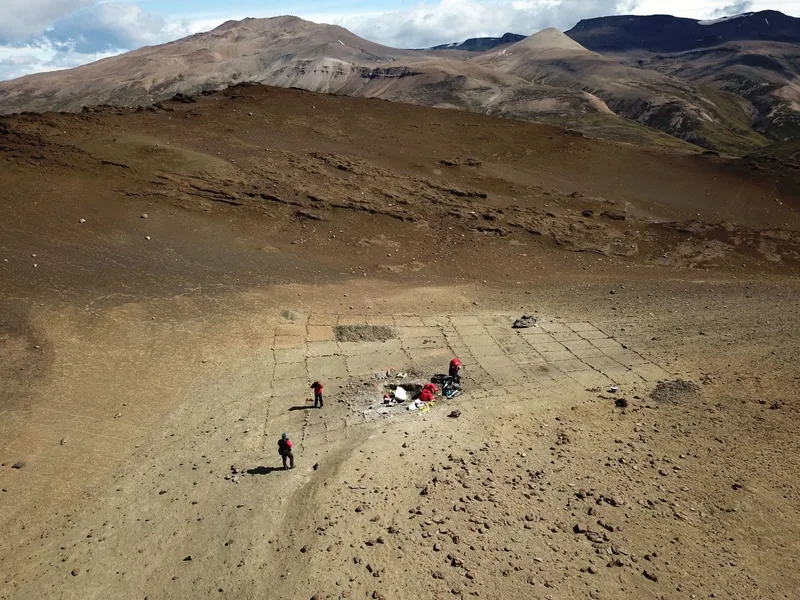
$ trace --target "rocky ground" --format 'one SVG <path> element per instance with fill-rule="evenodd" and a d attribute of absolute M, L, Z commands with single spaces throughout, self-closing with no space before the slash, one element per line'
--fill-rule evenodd
<path fill-rule="evenodd" d="M 0 598 L 450 598 L 792 598 L 798 595 L 798 369 L 797 197 L 792 171 L 775 163 L 740 165 L 706 157 L 660 154 L 563 135 L 554 129 L 391 105 L 324 97 L 277 90 L 262 98 L 211 97 L 171 112 L 28 116 L 6 121 L 2 140 L 0 376 Z M 422 413 L 378 410 L 386 372 L 440 372 L 454 353 L 465 361 L 465 394 Z M 297 468 L 283 472 L 274 445 L 283 430 L 295 441 Z M 326 382 L 326 408 L 311 409 L 309 384 L 318 377 Z M 539 316 L 537 327 L 515 331 L 510 325 L 524 313 Z M 275 129 L 257 130 L 247 124 L 260 113 Z M 275 101 L 296 94 L 294 106 Z"/>

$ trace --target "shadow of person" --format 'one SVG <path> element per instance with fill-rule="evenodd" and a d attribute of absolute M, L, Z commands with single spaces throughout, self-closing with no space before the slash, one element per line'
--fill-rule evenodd
<path fill-rule="evenodd" d="M 289 408 L 288 410 L 291 411 L 310 410 L 316 408 L 312 405 L 302 405 L 298 406 L 294 406 Z"/>
<path fill-rule="evenodd" d="M 266 475 L 271 473 L 275 471 L 282 471 L 284 467 L 261 466 L 253 468 L 246 470 L 247 474 L 254 475 Z"/>

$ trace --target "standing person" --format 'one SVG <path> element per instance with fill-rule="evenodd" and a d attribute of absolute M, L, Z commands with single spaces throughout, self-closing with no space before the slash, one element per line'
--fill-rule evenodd
<path fill-rule="evenodd" d="M 452 377 L 455 383 L 460 383 L 460 376 L 459 372 L 462 364 L 459 358 L 455 357 L 450 361 L 449 370 L 449 376 Z"/>
<path fill-rule="evenodd" d="M 314 391 L 314 408 L 322 408 L 324 404 L 323 401 L 323 385 L 319 381 L 315 381 L 311 386 Z"/>
<path fill-rule="evenodd" d="M 278 442 L 278 452 L 282 459 L 283 469 L 287 470 L 287 458 L 289 463 L 289 468 L 294 469 L 293 443 L 289 439 L 288 434 L 284 432 Z"/>

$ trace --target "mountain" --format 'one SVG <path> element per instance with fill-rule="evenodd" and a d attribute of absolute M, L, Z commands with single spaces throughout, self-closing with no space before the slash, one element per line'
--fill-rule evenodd
<path fill-rule="evenodd" d="M 734 41 L 762 41 L 800 43 L 800 20 L 771 9 L 712 21 L 702 21 L 665 15 L 643 16 L 615 16 L 582 20 L 572 29 L 566 32 L 568 36 L 586 47 L 599 52 L 616 52 L 634 50 L 645 50 L 655 52 L 676 52 L 708 47 Z"/>
<path fill-rule="evenodd" d="M 146 106 L 180 95 L 184 98 L 244 82 L 299 88 L 316 92 L 383 99 L 441 108 L 465 109 L 503 117 L 551 122 L 592 135 L 629 142 L 691 148 L 689 144 L 725 153 L 738 154 L 753 152 L 770 142 L 752 129 L 754 110 L 751 101 L 698 78 L 698 85 L 675 75 L 665 62 L 648 69 L 643 55 L 604 56 L 553 28 L 513 42 L 518 36 L 511 33 L 499 38 L 469 40 L 458 48 L 419 50 L 394 49 L 365 40 L 338 26 L 311 23 L 293 16 L 227 22 L 213 30 L 159 46 L 147 47 L 70 70 L 32 75 L 0 84 L 0 113 L 31 111 L 77 111 L 96 105 Z M 477 49 L 496 44 L 490 51 Z"/>
<path fill-rule="evenodd" d="M 428 50 L 456 50 L 472 52 L 484 52 L 509 44 L 518 42 L 524 39 L 526 36 L 520 34 L 510 33 L 506 33 L 500 37 L 489 37 L 471 38 L 460 43 L 456 42 L 432 47 Z"/>
<path fill-rule="evenodd" d="M 665 16 L 635 17 L 612 17 L 582 21 L 566 34 L 591 49 L 631 66 L 657 71 L 689 82 L 701 89 L 715 89 L 740 102 L 749 114 L 752 128 L 772 140 L 780 142 L 800 136 L 800 35 L 800 19 L 774 11 L 761 11 L 713 21 L 698 21 Z"/>
<path fill-rule="evenodd" d="M 712 87 L 721 91 L 735 94 L 748 102 L 753 118 L 753 129 L 776 141 L 785 141 L 800 137 L 800 45 L 774 42 L 732 42 L 717 46 L 678 53 L 652 53 L 630 52 L 617 57 L 621 60 L 647 69 L 659 71 L 692 82 L 696 85 Z"/>
<path fill-rule="evenodd" d="M 668 133 L 706 148 L 732 152 L 741 147 L 758 147 L 763 144 L 759 136 L 751 132 L 745 107 L 731 97 L 723 97 L 715 91 L 705 92 L 682 80 L 656 71 L 624 65 L 617 61 L 587 49 L 557 29 L 548 29 L 496 52 L 483 54 L 471 60 L 494 71 L 509 73 L 531 82 L 556 87 L 584 91 L 598 98 L 616 114 L 628 119 Z"/>

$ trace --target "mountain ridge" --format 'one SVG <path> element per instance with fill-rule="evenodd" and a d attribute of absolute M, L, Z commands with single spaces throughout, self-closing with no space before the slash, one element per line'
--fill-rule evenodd
<path fill-rule="evenodd" d="M 315 92 L 378 98 L 432 107 L 465 109 L 500 116 L 561 124 L 593 135 L 637 143 L 681 146 L 684 141 L 699 147 L 734 154 L 752 152 L 770 143 L 751 127 L 751 116 L 758 112 L 748 99 L 699 79 L 697 85 L 680 77 L 674 69 L 655 62 L 652 68 L 634 56 L 606 56 L 569 35 L 553 28 L 513 41 L 520 34 L 508 34 L 487 44 L 506 41 L 483 52 L 452 51 L 456 48 L 420 50 L 395 49 L 364 39 L 339 26 L 313 23 L 290 15 L 265 19 L 248 19 L 224 22 L 214 29 L 158 46 L 147 47 L 70 70 L 32 75 L 0 84 L 0 113 L 58 110 L 77 112 L 90 105 L 113 104 L 125 106 L 149 105 L 178 95 L 191 95 L 244 82 L 304 89 Z M 657 132 L 667 133 L 677 141 L 670 141 Z"/>

